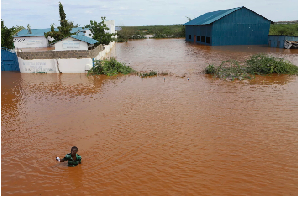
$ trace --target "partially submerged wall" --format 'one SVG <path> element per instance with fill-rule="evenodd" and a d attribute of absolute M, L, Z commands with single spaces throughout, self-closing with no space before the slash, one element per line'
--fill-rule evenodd
<path fill-rule="evenodd" d="M 21 59 L 23 58 L 18 58 L 21 73 L 85 73 L 85 71 L 90 69 L 92 67 L 93 61 L 91 58 L 78 59 L 74 58 L 68 59 L 43 59 L 25 60 Z"/>
<path fill-rule="evenodd" d="M 102 45 L 100 45 L 95 48 L 96 49 L 90 50 L 78 50 L 58 51 L 49 51 L 29 52 L 17 52 L 17 56 L 25 60 L 40 59 L 54 59 L 73 58 L 79 58 L 77 59 L 84 58 L 93 58 L 97 56 L 100 52 L 104 50 L 104 46 Z"/>
<path fill-rule="evenodd" d="M 93 59 L 100 60 L 104 59 L 106 55 L 111 49 L 114 46 L 115 42 L 112 42 L 108 45 L 103 46 L 101 45 L 92 50 L 86 51 L 79 52 L 81 51 L 56 51 L 34 52 L 19 52 L 17 53 L 19 64 L 21 74 L 22 73 L 85 73 L 92 68 L 93 64 Z"/>

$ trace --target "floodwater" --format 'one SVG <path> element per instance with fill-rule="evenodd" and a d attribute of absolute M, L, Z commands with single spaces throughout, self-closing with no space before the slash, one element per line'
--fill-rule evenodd
<path fill-rule="evenodd" d="M 128 64 L 138 71 L 148 71 L 152 70 L 169 73 L 169 75 L 144 78 L 134 75 L 119 75 L 114 77 L 96 76 L 87 76 L 83 74 L 25 74 L 9 72 L 1 72 L 1 120 L 1 192 L 2 196 L 13 195 L 164 195 L 291 195 L 298 195 L 298 77 L 285 75 L 256 76 L 252 81 L 230 81 L 220 80 L 202 73 L 203 69 L 209 64 L 217 64 L 229 59 L 243 60 L 253 54 L 262 52 L 278 57 L 283 57 L 298 66 L 298 50 L 288 50 L 264 47 L 244 46 L 210 47 L 187 43 L 182 39 L 148 39 L 117 44 L 111 53 L 117 60 Z M 82 157 L 82 164 L 76 167 L 68 167 L 66 162 L 56 163 L 55 156 L 64 157 L 75 144 L 79 149 L 79 153 Z"/>

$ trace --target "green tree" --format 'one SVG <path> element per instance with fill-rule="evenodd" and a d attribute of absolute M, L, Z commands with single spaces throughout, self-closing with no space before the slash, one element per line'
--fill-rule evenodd
<path fill-rule="evenodd" d="M 14 27 L 10 28 L 8 28 L 4 25 L 4 21 L 1 20 L 1 47 L 6 47 L 4 48 L 12 49 L 14 48 L 13 37 L 13 33 L 15 29 Z"/>
<path fill-rule="evenodd" d="M 126 26 L 122 27 L 122 30 L 118 31 L 117 34 L 118 35 L 117 40 L 120 42 L 127 42 L 129 38 L 130 39 L 132 36 L 133 34 L 134 36 L 134 30 L 128 27 L 124 27 Z"/>
<path fill-rule="evenodd" d="M 28 34 L 32 34 L 30 25 L 28 24 L 27 26 Z"/>
<path fill-rule="evenodd" d="M 294 36 L 298 36 L 298 25 L 297 23 L 295 24 L 271 24 L 270 26 L 269 35 L 283 35 Z"/>
<path fill-rule="evenodd" d="M 93 35 L 93 39 L 97 40 L 98 42 L 94 45 L 97 46 L 103 44 L 107 45 L 112 41 L 115 39 L 111 37 L 115 35 L 115 34 L 106 33 L 105 30 L 109 30 L 109 29 L 104 22 L 105 18 L 106 17 L 101 17 L 101 19 L 102 21 L 98 23 L 96 21 L 90 20 L 90 24 L 85 26 L 85 28 L 89 28 L 91 31 Z"/>
<path fill-rule="evenodd" d="M 71 22 L 66 19 L 66 15 L 63 8 L 63 6 L 60 1 L 59 4 L 59 8 L 60 22 L 60 26 L 56 27 L 58 28 L 58 31 L 56 31 L 54 30 L 54 26 L 52 23 L 51 27 L 51 31 L 48 32 L 44 34 L 46 38 L 49 36 L 55 39 L 50 43 L 55 43 L 55 42 L 63 39 L 71 35 L 71 31 L 73 27 L 73 22 Z"/>
<path fill-rule="evenodd" d="M 73 27 L 73 23 L 68 21 L 66 18 L 66 15 L 64 11 L 63 6 L 60 1 L 59 3 L 59 14 L 61 19 L 60 22 L 60 26 L 58 28 L 60 32 L 61 32 L 64 37 L 70 36 L 71 35 L 70 31 L 71 31 Z"/>
<path fill-rule="evenodd" d="M 14 31 L 13 30 L 12 34 L 14 37 L 16 35 L 17 37 L 17 33 L 26 28 L 22 27 L 24 26 L 20 26 L 16 25 Z"/>

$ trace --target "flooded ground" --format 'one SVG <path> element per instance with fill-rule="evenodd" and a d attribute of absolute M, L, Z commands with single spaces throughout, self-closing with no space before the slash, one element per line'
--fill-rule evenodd
<path fill-rule="evenodd" d="M 145 78 L 134 75 L 109 77 L 101 76 L 87 76 L 83 74 L 25 74 L 9 72 L 1 72 L 1 109 L 1 187 L 2 195 L 199 195 L 298 195 L 298 77 L 285 75 L 257 76 L 254 80 L 241 82 L 237 81 L 231 82 L 217 79 L 201 73 L 208 63 L 217 64 L 230 58 L 241 60 L 258 52 L 264 52 L 277 57 L 283 57 L 298 66 L 298 50 L 288 50 L 263 47 L 246 46 L 238 47 L 212 47 L 189 44 L 182 39 L 149 39 L 124 43 L 117 43 L 111 54 L 138 71 L 150 71 L 167 72 L 171 75 Z M 68 167 L 66 162 L 60 163 L 55 161 L 55 156 L 64 157 L 74 145 L 78 147 L 83 163 L 76 167 Z"/>

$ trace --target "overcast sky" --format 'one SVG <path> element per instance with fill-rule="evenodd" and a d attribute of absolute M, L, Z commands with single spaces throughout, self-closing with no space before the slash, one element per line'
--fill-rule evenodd
<path fill-rule="evenodd" d="M 125 0 L 127 1 L 115 0 L 60 0 L 63 5 L 67 19 L 82 26 L 89 24 L 89 20 L 101 21 L 101 16 L 105 16 L 107 20 L 115 20 L 115 26 L 130 26 L 153 25 L 164 25 L 183 24 L 188 21 L 186 17 L 194 18 L 211 11 L 224 10 L 244 6 L 248 8 L 270 20 L 275 21 L 298 20 L 298 0 L 208 0 Z M 41 28 L 49 28 L 52 23 L 59 25 L 59 21 L 58 1 L 48 0 L 1 0 L 1 17 L 5 25 L 9 28 L 16 25 L 27 27 L 29 23 L 32 29 Z"/>

